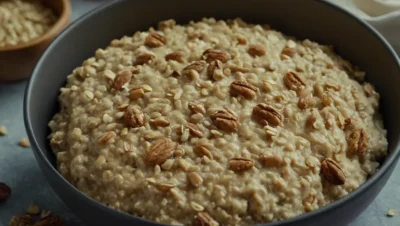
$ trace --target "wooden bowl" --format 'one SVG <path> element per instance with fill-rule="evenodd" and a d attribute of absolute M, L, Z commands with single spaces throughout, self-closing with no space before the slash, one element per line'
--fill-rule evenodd
<path fill-rule="evenodd" d="M 53 39 L 69 24 L 71 17 L 71 6 L 69 0 L 46 0 L 42 2 L 48 7 L 53 9 L 58 18 L 55 24 L 45 33 L 43 35 L 28 42 L 15 45 L 0 47 L 0 83 L 15 81 L 24 79 L 29 77 L 38 59 Z"/>

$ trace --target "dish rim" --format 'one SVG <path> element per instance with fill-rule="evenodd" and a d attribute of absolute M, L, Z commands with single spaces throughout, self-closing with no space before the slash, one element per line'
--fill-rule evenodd
<path fill-rule="evenodd" d="M 66 187 L 74 193 L 82 197 L 85 201 L 96 205 L 104 211 L 107 211 L 114 215 L 127 219 L 138 220 L 155 225 L 166 225 L 160 223 L 142 218 L 120 211 L 111 208 L 102 203 L 95 200 L 79 190 L 63 177 L 44 154 L 44 150 L 40 148 L 33 129 L 30 116 L 29 105 L 31 101 L 30 94 L 34 88 L 33 83 L 39 75 L 38 72 L 48 55 L 52 50 L 65 35 L 75 29 L 75 27 L 83 23 L 92 16 L 103 12 L 113 5 L 120 4 L 127 0 L 118 0 L 105 3 L 91 10 L 73 22 L 54 39 L 39 60 L 33 71 L 26 87 L 24 98 L 24 120 L 27 133 L 33 149 L 37 154 L 45 163 L 45 167 L 62 180 Z M 311 219 L 318 215 L 328 212 L 329 210 L 338 208 L 350 202 L 367 191 L 376 181 L 390 170 L 393 164 L 396 164 L 400 154 L 400 137 L 395 142 L 392 153 L 389 153 L 384 162 L 379 168 L 379 170 L 355 190 L 342 198 L 322 207 L 310 212 L 306 213 L 281 221 L 256 224 L 266 226 L 281 226 L 303 220 Z M 374 28 L 366 22 L 352 14 L 351 12 L 326 0 L 318 1 L 346 15 L 349 19 L 353 19 L 366 29 L 381 42 L 388 52 L 393 58 L 400 69 L 400 60 L 394 50 L 385 38 Z"/>

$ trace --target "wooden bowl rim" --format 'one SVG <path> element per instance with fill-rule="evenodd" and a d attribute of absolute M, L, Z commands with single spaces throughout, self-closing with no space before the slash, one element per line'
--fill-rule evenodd
<path fill-rule="evenodd" d="M 71 15 L 71 8 L 70 1 L 68 0 L 59 0 L 62 4 L 62 11 L 55 24 L 46 32 L 42 35 L 38 37 L 27 42 L 15 45 L 10 45 L 2 47 L 0 47 L 0 52 L 10 51 L 23 49 L 28 48 L 34 46 L 51 39 L 58 35 L 65 27 L 65 25 L 69 22 Z M 53 1 L 55 0 L 50 0 Z"/>

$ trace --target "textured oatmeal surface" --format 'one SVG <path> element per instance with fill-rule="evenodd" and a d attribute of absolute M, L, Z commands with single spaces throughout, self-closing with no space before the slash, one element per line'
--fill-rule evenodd
<path fill-rule="evenodd" d="M 178 225 L 245 225 L 282 220 L 311 211 L 341 198 L 361 185 L 379 166 L 378 160 L 385 157 L 387 149 L 386 133 L 378 110 L 379 96 L 371 85 L 363 81 L 365 74 L 335 54 L 331 47 L 320 45 L 309 40 L 298 41 L 264 25 L 247 24 L 239 19 L 227 22 L 204 19 L 184 26 L 175 25 L 173 20 L 161 22 L 157 31 L 153 29 L 112 41 L 108 47 L 97 50 L 94 57 L 88 59 L 69 76 L 66 87 L 61 88 L 60 101 L 62 109 L 49 124 L 52 131 L 50 142 L 58 160 L 58 168 L 62 175 L 83 192 L 113 208 L 155 221 Z"/>

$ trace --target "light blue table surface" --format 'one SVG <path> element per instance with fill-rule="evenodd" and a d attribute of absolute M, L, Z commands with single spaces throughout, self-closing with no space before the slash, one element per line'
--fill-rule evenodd
<path fill-rule="evenodd" d="M 68 208 L 64 205 L 53 191 L 46 181 L 39 168 L 30 148 L 21 148 L 17 144 L 20 139 L 26 136 L 23 120 L 23 97 L 26 81 L 19 83 L 0 85 L 0 125 L 4 125 L 8 128 L 9 134 L 5 137 L 0 137 L 0 180 L 8 183 L 13 188 L 13 193 L 10 199 L 4 203 L 0 203 L 0 226 L 8 226 L 9 219 L 14 215 L 23 213 L 30 204 L 34 203 L 45 209 L 49 209 L 54 213 L 63 216 L 67 221 L 67 226 L 84 226 L 74 216 Z M 398 166 L 387 184 L 374 202 L 364 213 L 353 222 L 349 226 L 400 226 L 400 167 Z M 72 0 L 73 16 L 73 21 L 86 12 L 102 3 L 108 1 L 96 0 L 89 1 L 79 0 Z M 392 209 L 398 209 L 399 216 L 389 217 L 386 216 L 387 210 Z"/>

